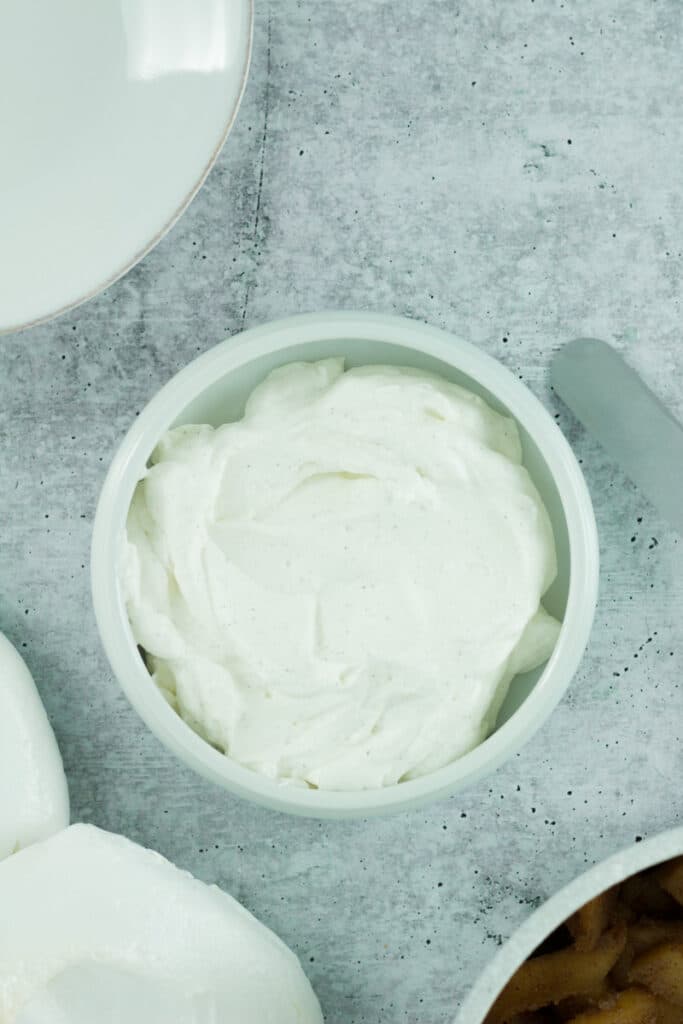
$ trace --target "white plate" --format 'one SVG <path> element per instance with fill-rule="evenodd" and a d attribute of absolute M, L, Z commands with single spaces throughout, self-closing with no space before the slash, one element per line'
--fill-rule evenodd
<path fill-rule="evenodd" d="M 253 15 L 251 0 L 5 0 L 0 5 L 0 331 L 28 326 L 84 301 L 120 277 L 154 246 L 185 209 L 211 168 L 235 118 L 245 83 L 250 56 Z"/>

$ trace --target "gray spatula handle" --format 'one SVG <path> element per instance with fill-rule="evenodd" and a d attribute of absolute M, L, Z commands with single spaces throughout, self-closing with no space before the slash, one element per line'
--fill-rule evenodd
<path fill-rule="evenodd" d="M 683 533 L 683 428 L 642 380 L 608 344 L 594 339 L 579 339 L 566 345 L 555 357 L 551 371 L 553 387 L 590 433 L 598 439 L 607 451 L 678 532 Z"/>

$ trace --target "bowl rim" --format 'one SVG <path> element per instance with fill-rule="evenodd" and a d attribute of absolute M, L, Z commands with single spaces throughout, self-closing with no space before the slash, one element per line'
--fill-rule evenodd
<path fill-rule="evenodd" d="M 567 917 L 600 893 L 637 873 L 683 853 L 683 827 L 676 827 L 639 842 L 635 842 L 594 865 L 559 890 L 534 911 L 510 937 L 484 968 L 463 1002 L 453 1024 L 482 1024 L 494 1001 L 517 969 L 543 940 L 565 921 Z"/>
<path fill-rule="evenodd" d="M 148 241 L 128 258 L 119 268 L 113 271 L 101 282 L 90 287 L 85 293 L 53 310 L 14 324 L 0 324 L 0 336 L 17 333 L 46 323 L 76 309 L 106 290 L 123 277 L 150 253 L 176 224 L 196 197 L 217 161 L 237 118 L 245 92 L 253 53 L 255 0 L 242 0 L 247 16 L 247 43 L 240 75 L 240 84 L 232 107 L 228 110 L 224 128 L 196 180 L 176 205 L 167 218 Z"/>
<path fill-rule="evenodd" d="M 100 493 L 92 534 L 91 573 L 93 603 L 100 636 L 111 667 L 129 701 L 157 738 L 198 772 L 236 794 L 273 809 L 306 816 L 340 818 L 401 811 L 455 792 L 498 767 L 529 740 L 561 699 L 577 669 L 589 639 L 598 593 L 599 557 L 597 529 L 588 488 L 572 450 L 550 414 L 532 392 L 498 361 L 469 343 L 441 329 L 403 317 L 373 313 L 327 311 L 271 321 L 228 338 L 203 353 L 173 376 L 140 412 L 115 453 Z M 298 345 L 337 340 L 341 342 L 357 340 L 406 347 L 444 362 L 486 388 L 530 434 L 547 465 L 559 493 L 569 535 L 570 551 L 570 577 L 566 611 L 558 642 L 532 692 L 510 719 L 478 747 L 445 767 L 414 780 L 379 789 L 356 791 L 311 790 L 282 784 L 243 767 L 215 749 L 193 732 L 168 704 L 156 687 L 138 685 L 148 675 L 136 650 L 119 591 L 116 569 L 125 517 L 136 482 L 160 436 L 198 395 L 219 378 L 259 357 Z"/>

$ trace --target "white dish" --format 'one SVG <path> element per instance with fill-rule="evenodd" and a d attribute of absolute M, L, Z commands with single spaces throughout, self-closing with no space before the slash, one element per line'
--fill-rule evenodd
<path fill-rule="evenodd" d="M 464 1002 L 454 1024 L 482 1024 L 494 1001 L 515 972 L 545 938 L 588 901 L 612 886 L 624 881 L 632 875 L 683 853 L 683 828 L 677 828 L 657 835 L 641 843 L 633 845 L 599 863 L 557 893 L 532 914 L 504 945 L 483 971 Z"/>
<path fill-rule="evenodd" d="M 279 810 L 320 817 L 345 817 L 396 811 L 422 804 L 460 789 L 493 770 L 521 747 L 548 716 L 570 683 L 588 642 L 597 596 L 599 556 L 596 527 L 588 491 L 573 453 L 551 417 L 529 390 L 501 365 L 472 346 L 434 328 L 401 318 L 356 313 L 328 313 L 297 317 L 256 328 L 215 347 L 176 375 L 139 415 L 114 458 L 101 494 L 93 533 L 92 562 L 93 599 L 102 641 L 115 674 L 134 707 L 155 734 L 187 764 L 233 792 Z M 247 396 L 272 368 L 299 359 L 312 360 L 343 354 L 348 365 L 379 364 L 406 365 L 433 371 L 482 395 L 493 407 L 513 415 L 520 429 L 525 463 L 548 510 L 554 529 L 558 558 L 558 576 L 543 603 L 563 624 L 556 648 L 545 667 L 514 680 L 493 735 L 466 756 L 429 775 L 394 786 L 354 793 L 321 791 L 281 785 L 240 766 L 202 740 L 176 715 L 152 682 L 136 649 L 119 586 L 119 562 L 129 504 L 135 487 L 159 438 L 170 426 L 192 422 L 222 423 L 240 416 Z"/>
<path fill-rule="evenodd" d="M 3 154 L 0 163 L 0 332 L 25 327 L 61 312 L 89 298 L 121 276 L 150 250 L 183 212 L 206 177 L 233 123 L 245 84 L 251 48 L 253 0 L 61 0 L 5 0 L 0 21 L 0 128 Z"/>

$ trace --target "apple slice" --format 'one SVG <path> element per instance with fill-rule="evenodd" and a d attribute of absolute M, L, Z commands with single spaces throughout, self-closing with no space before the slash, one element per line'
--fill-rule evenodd
<path fill-rule="evenodd" d="M 23 660 L 9 641 L 0 632 L 0 860 L 15 852 L 68 826 L 69 820 L 68 790 L 59 749 L 31 675 Z"/>

